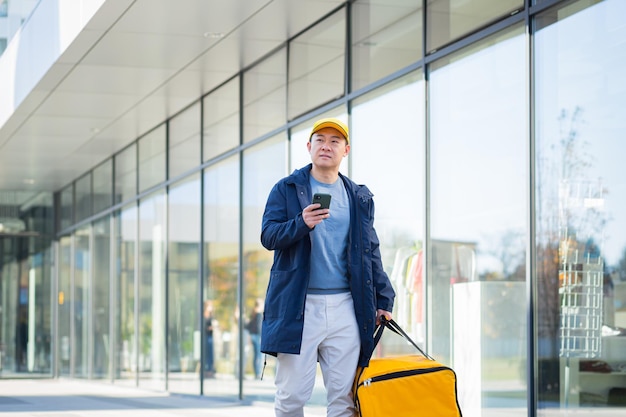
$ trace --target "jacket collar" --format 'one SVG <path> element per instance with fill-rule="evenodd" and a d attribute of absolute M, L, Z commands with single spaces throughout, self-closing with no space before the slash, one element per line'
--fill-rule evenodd
<path fill-rule="evenodd" d="M 306 200 L 301 202 L 303 205 L 306 201 L 310 202 L 312 197 L 310 186 L 310 172 L 312 168 L 312 164 L 309 164 L 301 168 L 294 170 L 292 174 L 288 176 L 286 180 L 287 184 L 295 185 L 298 190 L 305 192 Z M 350 195 L 356 195 L 361 202 L 364 203 L 373 197 L 373 195 L 367 186 L 357 184 L 347 177 L 340 173 L 339 176 L 344 183 L 347 190 Z"/>

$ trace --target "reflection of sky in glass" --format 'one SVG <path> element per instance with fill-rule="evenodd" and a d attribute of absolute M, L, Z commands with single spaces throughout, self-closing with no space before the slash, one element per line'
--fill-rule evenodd
<path fill-rule="evenodd" d="M 153 241 L 155 238 L 155 230 L 165 224 L 165 218 L 166 196 L 164 192 L 158 191 L 142 200 L 141 200 L 139 208 L 140 227 L 139 234 L 139 239 L 143 241 Z"/>
<path fill-rule="evenodd" d="M 260 234 L 262 217 L 269 193 L 276 182 L 286 175 L 288 142 L 286 133 L 282 133 L 244 152 L 243 175 L 243 237 L 245 245 L 251 244 L 260 246 Z"/>
<path fill-rule="evenodd" d="M 270 191 L 276 182 L 286 175 L 287 159 L 287 144 L 286 134 L 281 134 L 276 137 L 264 142 L 260 145 L 244 152 L 244 170 L 243 174 L 244 190 L 243 196 L 244 206 L 249 207 L 259 207 L 263 209 Z"/>
<path fill-rule="evenodd" d="M 199 175 L 196 174 L 170 187 L 168 198 L 169 207 L 168 208 L 168 240 L 171 242 L 186 242 L 195 243 L 199 241 L 200 237 L 200 211 L 201 205 L 200 180 Z"/>
<path fill-rule="evenodd" d="M 237 157 L 232 157 L 211 167 L 205 171 L 204 188 L 205 186 L 205 205 L 210 206 L 228 206 L 237 207 L 239 204 L 239 188 L 231 186 L 238 182 L 232 180 L 239 178 L 239 165 Z"/>
<path fill-rule="evenodd" d="M 420 76 L 420 81 L 414 81 L 374 98 L 354 106 L 352 113 L 352 133 L 353 137 L 352 160 L 352 179 L 357 183 L 366 184 L 373 194 L 376 207 L 376 228 L 382 245 L 399 245 L 414 244 L 423 240 L 424 236 L 422 223 L 424 202 L 424 121 L 424 84 Z"/>
<path fill-rule="evenodd" d="M 205 170 L 204 177 L 204 212 L 205 216 L 204 225 L 204 237 L 206 242 L 236 242 L 238 238 L 239 216 L 239 156 L 235 155 Z"/>
<path fill-rule="evenodd" d="M 524 234 L 526 229 L 527 159 L 526 98 L 526 81 L 525 36 L 518 30 L 520 34 L 483 49 L 433 72 L 431 78 L 431 215 L 432 239 L 474 242 L 478 243 L 478 272 L 497 267 L 494 259 L 480 258 L 480 252 L 485 253 L 498 247 L 513 233 Z M 515 241 L 517 252 L 524 253 L 524 242 L 521 238 Z"/>
<path fill-rule="evenodd" d="M 137 209 L 135 205 L 125 207 L 121 212 L 120 217 L 121 218 L 120 225 L 120 234 L 123 241 L 134 241 L 136 238 Z"/>
<path fill-rule="evenodd" d="M 581 144 L 577 151 L 580 157 L 590 162 L 590 166 L 575 173 L 575 180 L 601 182 L 608 192 L 605 196 L 604 206 L 601 212 L 608 220 L 604 230 L 595 230 L 594 237 L 609 264 L 613 264 L 618 261 L 626 244 L 626 181 L 623 169 L 626 104 L 626 79 L 624 75 L 626 68 L 626 2 L 619 0 L 602 2 L 538 31 L 535 37 L 537 71 L 537 129 L 538 157 L 547 160 L 546 164 L 559 165 L 562 158 L 558 142 L 570 128 L 560 126 L 558 118 L 561 111 L 571 112 L 580 107 L 580 122 L 576 124 L 576 130 Z M 561 169 L 552 168 L 552 177 L 540 178 L 553 196 L 557 190 Z"/>

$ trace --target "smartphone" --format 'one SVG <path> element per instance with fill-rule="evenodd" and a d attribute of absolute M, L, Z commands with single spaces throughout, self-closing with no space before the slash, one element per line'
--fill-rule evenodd
<path fill-rule="evenodd" d="M 320 193 L 316 193 L 313 195 L 313 199 L 312 203 L 320 203 L 321 205 L 322 206 L 318 209 L 328 209 L 330 205 L 331 199 L 331 195 L 329 194 Z"/>

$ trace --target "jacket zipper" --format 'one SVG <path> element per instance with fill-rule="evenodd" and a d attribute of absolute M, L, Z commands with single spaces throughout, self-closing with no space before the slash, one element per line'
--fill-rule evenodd
<path fill-rule="evenodd" d="M 415 375 L 431 373 L 441 371 L 452 370 L 448 367 L 434 367 L 436 368 L 421 369 L 417 369 L 402 371 L 395 372 L 383 375 L 372 377 L 365 380 L 359 384 L 359 388 L 361 386 L 367 387 L 375 382 L 379 382 L 392 379 L 413 376 Z"/>

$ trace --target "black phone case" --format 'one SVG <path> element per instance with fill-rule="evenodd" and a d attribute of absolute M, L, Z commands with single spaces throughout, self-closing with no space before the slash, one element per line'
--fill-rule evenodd
<path fill-rule="evenodd" d="M 331 199 L 331 195 L 329 194 L 315 193 L 313 196 L 313 203 L 320 203 L 321 205 L 320 209 L 327 208 L 325 209 L 329 208 Z"/>

